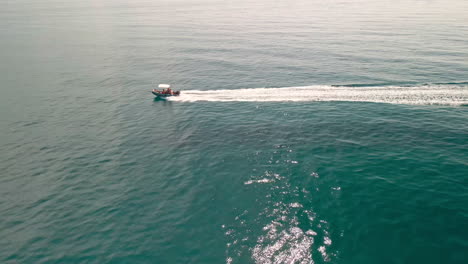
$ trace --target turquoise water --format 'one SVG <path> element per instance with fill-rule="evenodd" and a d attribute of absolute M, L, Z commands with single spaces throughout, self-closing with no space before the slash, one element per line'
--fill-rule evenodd
<path fill-rule="evenodd" d="M 462 0 L 442 1 L 265 1 L 128 1 L 116 0 L 60 2 L 62 1 L 4 1 L 0 10 L 0 218 L 0 263 L 439 263 L 466 263 L 468 254 L 468 2 Z M 172 101 L 156 101 L 149 91 L 159 83 L 170 83 L 182 90 L 182 96 Z"/>

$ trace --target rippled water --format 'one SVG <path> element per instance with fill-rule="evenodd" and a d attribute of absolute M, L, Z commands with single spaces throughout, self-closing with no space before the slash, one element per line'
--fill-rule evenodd
<path fill-rule="evenodd" d="M 468 1 L 400 1 L 213 1 L 130 1 L 115 0 L 62 2 L 53 0 L 3 2 L 0 12 L 0 187 L 0 263 L 426 263 L 466 263 L 468 248 L 468 83 Z M 155 100 L 149 91 L 158 83 L 170 83 L 182 91 L 182 96 L 171 101 Z"/>

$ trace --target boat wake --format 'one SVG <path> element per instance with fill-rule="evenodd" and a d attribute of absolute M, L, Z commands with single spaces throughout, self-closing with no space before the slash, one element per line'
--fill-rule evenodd
<path fill-rule="evenodd" d="M 296 87 L 268 88 L 251 88 L 228 90 L 189 90 L 183 91 L 181 96 L 173 99 L 175 101 L 194 102 L 198 101 L 221 102 L 304 102 L 327 101 L 367 102 L 401 104 L 424 105 L 450 105 L 455 106 L 468 105 L 468 85 L 455 85 L 448 84 L 444 85 L 401 86 L 334 86 L 320 85 Z"/>

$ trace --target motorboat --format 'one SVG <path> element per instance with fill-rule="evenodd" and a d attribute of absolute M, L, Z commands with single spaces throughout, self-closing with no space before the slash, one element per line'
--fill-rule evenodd
<path fill-rule="evenodd" d="M 176 91 L 172 90 L 170 85 L 168 84 L 159 84 L 158 87 L 160 89 L 154 89 L 152 90 L 152 94 L 162 99 L 166 99 L 170 97 L 176 96 L 180 96 L 180 91 Z"/>

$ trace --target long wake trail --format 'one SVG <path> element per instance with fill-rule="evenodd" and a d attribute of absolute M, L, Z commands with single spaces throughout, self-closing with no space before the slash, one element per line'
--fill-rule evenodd
<path fill-rule="evenodd" d="M 254 88 L 215 90 L 190 90 L 182 91 L 182 96 L 173 99 L 177 101 L 194 102 L 198 101 L 219 102 L 316 102 L 322 101 L 324 102 L 335 101 L 358 102 L 390 103 L 395 104 L 430 105 L 448 105 L 455 106 L 468 105 L 468 85 L 440 85 L 406 86 L 367 86 L 360 87 L 317 85 L 312 86 L 269 88 Z"/>

